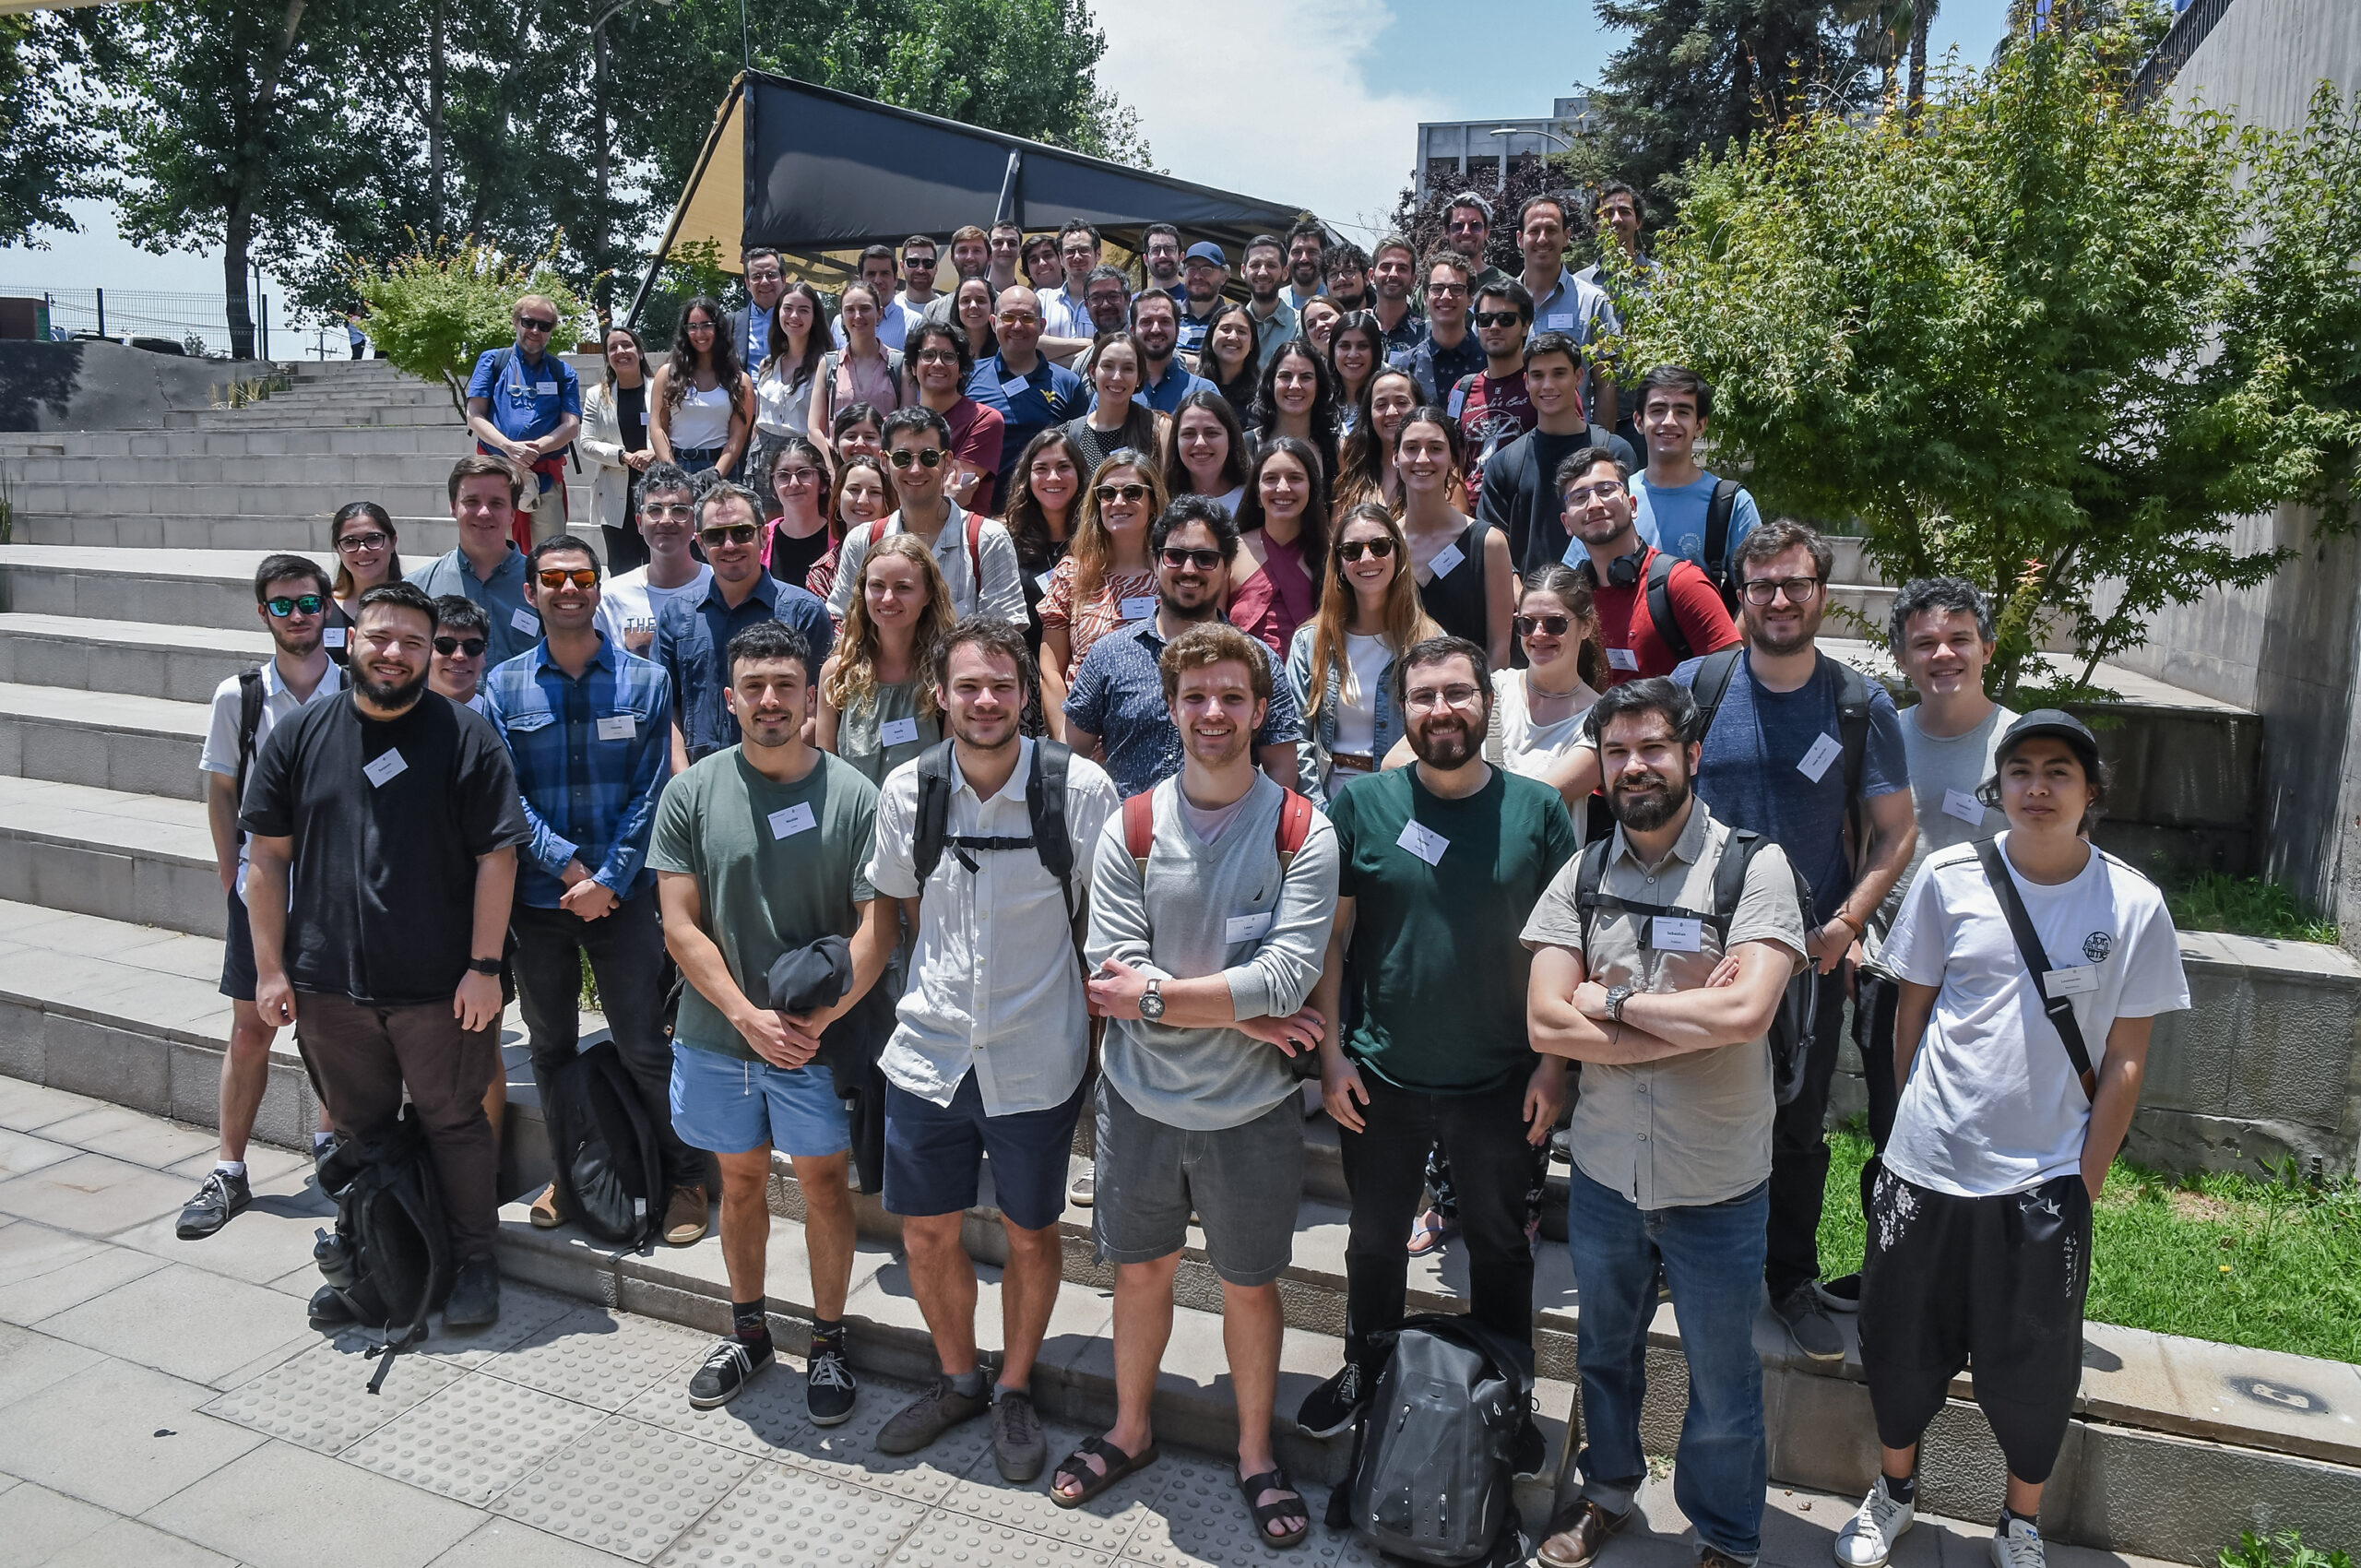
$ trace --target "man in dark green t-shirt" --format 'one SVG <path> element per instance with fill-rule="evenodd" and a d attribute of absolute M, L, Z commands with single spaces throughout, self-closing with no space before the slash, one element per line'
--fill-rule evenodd
<path fill-rule="evenodd" d="M 1454 1167 L 1475 1319 L 1529 1348 L 1534 1266 L 1525 1212 L 1533 1153 L 1550 1133 L 1565 1091 L 1563 1064 L 1530 1050 L 1525 1014 L 1529 956 L 1519 938 L 1527 913 L 1578 845 L 1572 821 L 1555 790 L 1483 761 L 1491 695 L 1484 651 L 1464 639 L 1439 636 L 1415 645 L 1395 665 L 1394 696 L 1418 762 L 1360 781 L 1330 806 L 1340 861 L 1337 912 L 1313 1005 L 1330 1022 L 1321 1052 L 1323 1103 L 1337 1124 L 1344 1175 L 1351 1196 L 1345 1369 L 1305 1398 L 1298 1425 L 1319 1436 L 1343 1430 L 1364 1405 L 1376 1374 L 1370 1339 L 1402 1322 L 1408 1268 L 1403 1237 L 1418 1206 L 1429 1147 L 1439 1144 Z M 1335 1024 L 1348 960 L 1361 1006 L 1349 1035 Z M 1529 1419 L 1518 1443 L 1517 1470 L 1537 1470 L 1544 1449 Z"/>

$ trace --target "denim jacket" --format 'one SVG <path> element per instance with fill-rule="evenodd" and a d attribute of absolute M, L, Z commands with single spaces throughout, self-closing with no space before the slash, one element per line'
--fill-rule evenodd
<path fill-rule="evenodd" d="M 1293 639 L 1287 663 L 1287 677 L 1300 711 L 1308 718 L 1299 744 L 1299 790 L 1324 811 L 1333 796 L 1329 760 L 1336 740 L 1338 709 L 1342 707 L 1342 649 L 1327 671 L 1322 703 L 1316 716 L 1311 715 L 1310 687 L 1315 623 L 1299 627 Z M 1385 755 L 1405 732 L 1394 705 L 1391 687 L 1395 660 L 1389 657 L 1374 694 L 1362 694 L 1363 701 L 1373 701 L 1375 713 L 1372 757 L 1381 767 Z"/>

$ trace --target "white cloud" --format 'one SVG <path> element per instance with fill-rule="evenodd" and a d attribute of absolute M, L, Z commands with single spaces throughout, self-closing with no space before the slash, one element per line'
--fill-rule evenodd
<path fill-rule="evenodd" d="M 1138 112 L 1156 162 L 1179 178 L 1309 208 L 1347 233 L 1384 221 L 1412 170 L 1418 122 L 1451 118 L 1440 95 L 1380 93 L 1368 86 L 1364 70 L 1377 34 L 1396 20 L 1381 0 L 1099 0 L 1096 18 L 1109 41 L 1097 80 Z"/>

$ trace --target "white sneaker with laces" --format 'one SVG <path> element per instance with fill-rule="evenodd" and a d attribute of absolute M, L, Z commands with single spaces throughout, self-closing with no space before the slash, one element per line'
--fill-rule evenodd
<path fill-rule="evenodd" d="M 1891 1497 L 1885 1478 L 1880 1474 L 1854 1516 L 1841 1529 L 1832 1548 L 1837 1562 L 1846 1568 L 1880 1568 L 1888 1562 L 1896 1542 L 1915 1522 L 1915 1502 L 1899 1502 Z"/>
<path fill-rule="evenodd" d="M 2008 1517 L 1990 1541 L 1989 1551 L 1994 1568 L 2045 1568 L 2046 1557 L 2042 1539 L 2035 1524 L 2020 1518 Z"/>

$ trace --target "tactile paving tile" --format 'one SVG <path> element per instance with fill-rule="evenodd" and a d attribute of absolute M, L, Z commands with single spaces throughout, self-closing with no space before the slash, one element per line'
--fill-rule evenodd
<path fill-rule="evenodd" d="M 919 1394 L 914 1386 L 862 1372 L 854 1413 L 846 1422 L 832 1428 L 808 1427 L 788 1437 L 778 1457 L 789 1464 L 926 1504 L 939 1503 L 956 1479 L 969 1472 L 990 1447 L 989 1421 L 981 1418 L 960 1425 L 919 1453 L 896 1456 L 877 1453 L 873 1442 L 882 1426 Z M 783 1361 L 777 1372 L 788 1374 L 800 1390 L 803 1368 Z"/>
<path fill-rule="evenodd" d="M 501 1316 L 497 1324 L 477 1332 L 451 1333 L 442 1329 L 439 1315 L 433 1320 L 433 1331 L 417 1348 L 417 1352 L 467 1370 L 479 1366 L 489 1357 L 516 1347 L 566 1313 L 584 1310 L 583 1301 L 504 1280 L 500 1295 Z M 348 1327 L 335 1335 L 334 1342 L 339 1348 L 357 1352 L 382 1336 Z"/>
<path fill-rule="evenodd" d="M 623 1407 L 623 1415 L 763 1458 L 782 1459 L 798 1438 L 809 1440 L 813 1431 L 807 1420 L 803 1366 L 782 1355 L 758 1374 L 726 1406 L 706 1410 L 693 1409 L 688 1401 L 688 1381 L 700 1359 L 682 1363 L 682 1376 L 656 1383 Z M 862 1398 L 871 1396 L 865 1381 Z"/>
<path fill-rule="evenodd" d="M 478 1507 L 485 1504 L 562 1448 L 593 1430 L 602 1419 L 600 1412 L 542 1392 L 472 1372 L 347 1449 L 340 1456 L 357 1466 Z"/>
<path fill-rule="evenodd" d="M 461 1376 L 459 1370 L 436 1360 L 405 1354 L 397 1359 L 380 1392 L 373 1397 L 365 1387 L 379 1363 L 326 1342 L 290 1359 L 203 1407 L 205 1412 L 320 1453 L 334 1455 L 398 1417 Z"/>
<path fill-rule="evenodd" d="M 1143 1526 L 1155 1501 L 1167 1483 L 1163 1460 L 1124 1479 L 1085 1505 L 1070 1509 L 1058 1506 L 1049 1492 L 1057 1467 L 1093 1429 L 1046 1422 L 1043 1429 L 1049 1451 L 1040 1478 L 1022 1485 L 1003 1479 L 989 1448 L 989 1420 L 985 1419 L 987 1451 L 938 1504 L 943 1509 L 992 1525 L 1013 1528 L 1085 1550 L 1119 1554 Z"/>
<path fill-rule="evenodd" d="M 927 1512 L 922 1505 L 806 1471 L 775 1465 L 758 1465 L 753 1473 L 677 1541 L 664 1558 L 665 1568 L 879 1568 Z"/>
<path fill-rule="evenodd" d="M 709 1337 L 655 1321 L 601 1309 L 581 1308 L 559 1316 L 513 1348 L 487 1359 L 481 1368 L 491 1375 L 613 1413 L 677 1369 L 683 1387 L 693 1370 L 683 1365 L 709 1347 Z"/>
<path fill-rule="evenodd" d="M 758 1464 L 754 1457 L 623 1418 L 611 1418 L 505 1492 L 492 1505 L 492 1511 L 603 1551 L 643 1562 L 652 1561 L 743 1479 Z"/>
<path fill-rule="evenodd" d="M 1014 1528 L 989 1524 L 959 1515 L 932 1512 L 905 1541 L 891 1561 L 895 1568 L 1106 1568 L 1112 1561 L 1107 1556 Z"/>
<path fill-rule="evenodd" d="M 1167 1459 L 1158 1468 L 1170 1467 L 1166 1486 L 1123 1552 L 1125 1562 L 1160 1568 L 1274 1568 L 1278 1564 L 1335 1563 L 1344 1543 L 1343 1534 L 1327 1530 L 1321 1523 L 1327 1501 L 1327 1488 L 1302 1483 L 1312 1524 L 1311 1534 L 1294 1549 L 1275 1549 L 1265 1544 L 1225 1465 Z"/>

